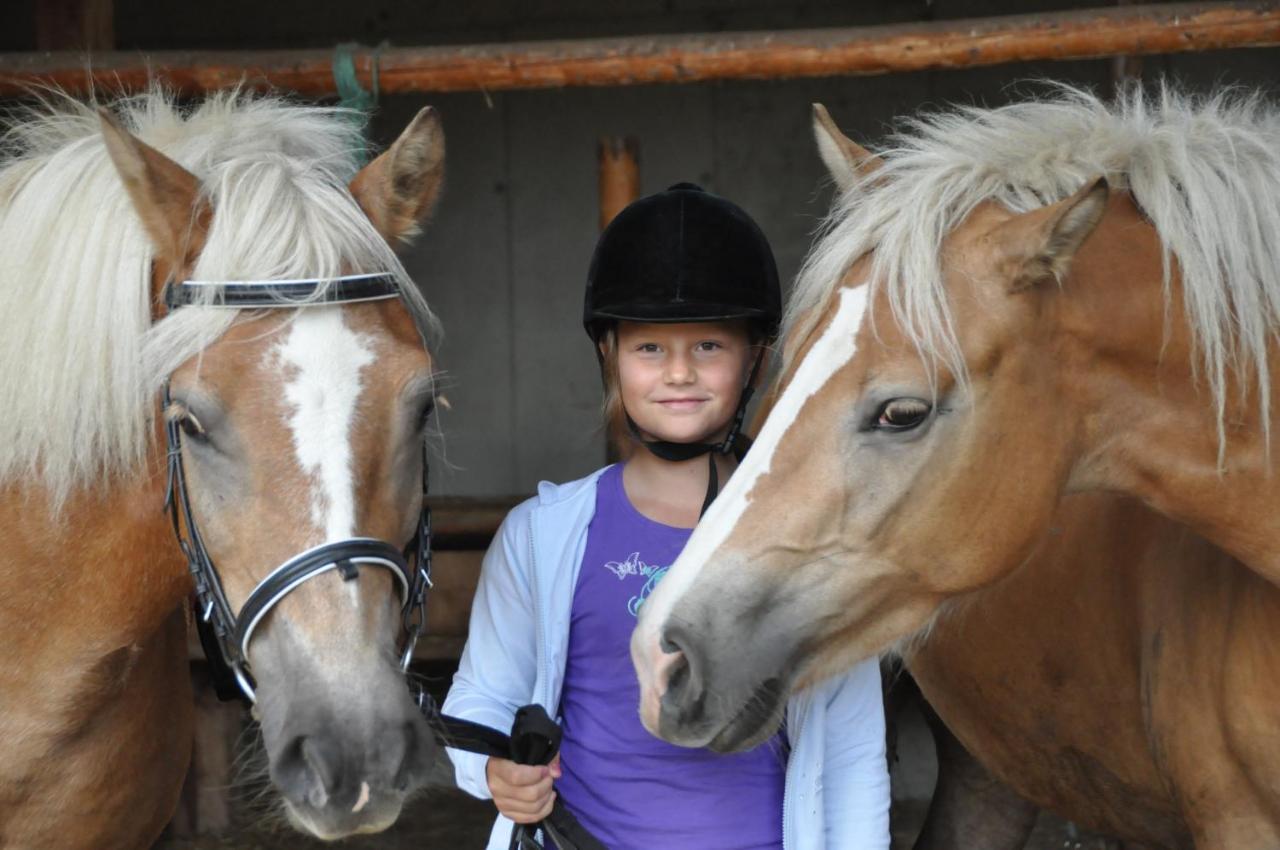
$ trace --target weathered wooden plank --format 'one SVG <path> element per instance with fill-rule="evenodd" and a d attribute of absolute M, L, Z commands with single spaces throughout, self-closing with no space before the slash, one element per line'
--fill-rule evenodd
<path fill-rule="evenodd" d="M 452 497 L 430 497 L 427 504 L 432 508 L 433 548 L 439 550 L 485 549 L 508 512 L 528 496 L 517 496 L 486 498 Z"/>
<path fill-rule="evenodd" d="M 1280 44 L 1280 2 L 1159 4 L 901 25 L 776 32 L 743 32 L 438 47 L 365 49 L 355 57 L 356 72 L 366 86 L 371 85 L 374 61 L 379 65 L 379 89 L 385 93 L 430 92 L 631 85 L 734 79 L 769 79 L 875 74 L 928 69 L 973 67 L 1023 61 L 1169 53 Z M 334 93 L 331 51 L 293 50 L 289 51 L 112 53 L 94 54 L 91 69 L 79 53 L 15 53 L 0 55 L 0 94 L 16 94 L 37 83 L 54 84 L 73 92 L 91 87 L 138 89 L 154 78 L 187 93 L 244 83 L 253 86 L 271 86 L 311 95 Z"/>
<path fill-rule="evenodd" d="M 427 612 L 427 636 L 439 638 L 451 638 L 464 639 L 467 634 L 472 603 L 478 581 L 484 551 L 459 551 L 455 552 L 438 552 L 433 557 L 433 585 L 429 592 Z M 423 646 L 418 654 L 423 656 L 427 647 Z"/>

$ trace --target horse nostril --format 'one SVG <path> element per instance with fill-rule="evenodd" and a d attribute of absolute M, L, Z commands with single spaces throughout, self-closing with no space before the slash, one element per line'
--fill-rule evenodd
<path fill-rule="evenodd" d="M 322 737 L 301 734 L 291 740 L 272 761 L 271 774 L 273 781 L 288 798 L 298 804 L 304 804 L 317 808 L 324 807 L 336 789 L 341 775 L 341 756 L 336 743 L 328 742 Z"/>
<path fill-rule="evenodd" d="M 321 738 L 312 736 L 301 739 L 300 750 L 303 761 L 312 780 L 307 785 L 306 794 L 309 803 L 318 808 L 323 806 L 336 789 L 341 773 L 341 754 L 334 742 Z"/>
<path fill-rule="evenodd" d="M 687 720 L 700 714 L 704 695 L 704 690 L 694 658 L 690 636 L 678 628 L 665 629 L 659 644 L 666 653 L 666 687 L 661 702 L 668 711 L 673 711 Z"/>
<path fill-rule="evenodd" d="M 682 652 L 672 663 L 668 675 L 667 692 L 678 694 L 686 688 L 690 675 L 690 666 L 687 658 Z"/>
<path fill-rule="evenodd" d="M 692 643 L 691 637 L 681 624 L 670 624 L 661 632 L 659 643 L 661 650 L 668 654 L 688 654 L 687 650 Z"/>

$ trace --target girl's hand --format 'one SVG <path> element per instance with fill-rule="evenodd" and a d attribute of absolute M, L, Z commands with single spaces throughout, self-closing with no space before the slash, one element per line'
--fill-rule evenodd
<path fill-rule="evenodd" d="M 490 757 L 486 764 L 486 780 L 495 804 L 501 814 L 518 824 L 535 823 L 545 818 L 551 812 L 556 796 L 553 787 L 553 781 L 561 776 L 559 754 L 548 766 L 521 765 L 509 760 Z"/>

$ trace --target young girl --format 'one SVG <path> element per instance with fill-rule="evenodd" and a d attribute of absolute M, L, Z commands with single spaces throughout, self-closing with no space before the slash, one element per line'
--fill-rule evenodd
<path fill-rule="evenodd" d="M 889 793 L 879 672 L 874 660 L 790 699 L 783 731 L 754 750 L 728 755 L 676 747 L 647 734 L 638 717 L 639 693 L 628 649 L 638 610 L 683 547 L 702 511 L 735 468 L 742 447 L 738 429 L 766 347 L 777 327 L 781 300 L 773 255 L 760 229 L 740 208 L 689 183 L 632 203 L 607 227 L 596 247 L 587 284 L 585 323 L 602 365 L 608 433 L 623 460 L 567 485 L 540 484 L 536 496 L 510 512 L 485 557 L 464 652 L 444 712 L 507 731 L 518 707 L 536 701 L 560 721 L 564 735 L 560 756 L 546 768 L 450 750 L 460 787 L 478 797 L 492 797 L 500 813 L 488 848 L 506 850 L 513 823 L 536 823 L 549 813 L 558 795 L 577 821 L 611 850 L 887 849 Z"/>

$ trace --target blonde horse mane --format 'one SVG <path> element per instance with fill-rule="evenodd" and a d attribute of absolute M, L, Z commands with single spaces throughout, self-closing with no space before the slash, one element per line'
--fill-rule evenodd
<path fill-rule="evenodd" d="M 894 316 L 932 370 L 939 364 L 963 383 L 968 379 L 942 282 L 940 248 L 946 234 L 961 223 L 978 204 L 991 199 L 1019 213 L 1065 198 L 1096 176 L 1105 175 L 1114 188 L 1127 189 L 1154 224 L 1164 244 L 1166 294 L 1175 258 L 1184 285 L 1184 307 L 1200 358 L 1193 366 L 1207 381 L 1217 411 L 1220 454 L 1225 451 L 1225 387 L 1229 373 L 1252 374 L 1258 382 L 1262 421 L 1268 437 L 1270 382 L 1265 346 L 1280 324 L 1280 110 L 1254 91 L 1228 90 L 1200 98 L 1164 85 L 1150 95 L 1135 87 L 1110 105 L 1086 90 L 1053 84 L 1047 97 L 993 109 L 964 106 L 911 120 L 879 155 L 884 164 L 849 188 L 836 202 L 802 268 L 785 313 L 783 335 L 788 340 L 804 339 L 811 331 L 845 271 L 855 260 L 873 250 L 870 285 L 885 290 Z"/>
<path fill-rule="evenodd" d="M 83 103 L 57 92 L 45 92 L 37 103 L 7 119 L 0 158 L 0 449 L 0 485 L 36 480 L 47 490 L 55 511 L 75 489 L 138 469 L 151 445 L 158 387 L 170 372 L 224 334 L 238 311 L 188 306 L 153 324 L 150 276 L 153 251 L 106 151 L 95 103 Z M 332 277 L 351 271 L 391 271 L 420 325 L 435 332 L 436 324 L 422 295 L 346 189 L 366 144 L 345 110 L 302 105 L 236 90 L 215 94 L 190 109 L 182 109 L 170 94 L 156 89 L 106 105 L 127 129 L 198 176 L 216 212 L 194 275 L 201 280 Z"/>

